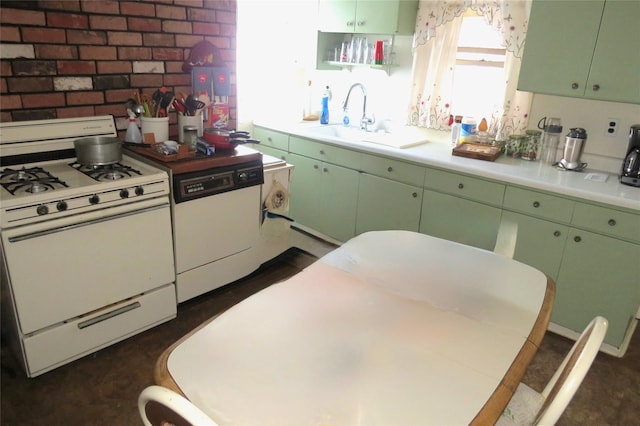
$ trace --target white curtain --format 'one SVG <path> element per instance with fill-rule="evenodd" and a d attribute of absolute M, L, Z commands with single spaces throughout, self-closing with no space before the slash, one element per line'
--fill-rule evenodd
<path fill-rule="evenodd" d="M 523 133 L 527 127 L 532 95 L 527 92 L 521 92 L 516 90 L 529 15 L 530 3 L 524 0 L 420 0 L 414 39 L 414 54 L 412 76 L 412 94 L 409 115 L 409 124 L 441 130 L 450 130 L 451 99 L 457 43 L 464 12 L 470 8 L 483 17 L 487 23 L 501 32 L 506 50 L 503 104 L 495 106 L 490 115 L 489 131 L 502 139 L 513 133 Z"/>

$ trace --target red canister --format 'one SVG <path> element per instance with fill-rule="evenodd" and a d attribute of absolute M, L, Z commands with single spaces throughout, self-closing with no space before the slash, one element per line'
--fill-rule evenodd
<path fill-rule="evenodd" d="M 384 60 L 384 56 L 383 41 L 378 40 L 380 41 L 376 41 L 374 57 L 374 63 L 378 65 L 379 65 L 383 64 Z"/>

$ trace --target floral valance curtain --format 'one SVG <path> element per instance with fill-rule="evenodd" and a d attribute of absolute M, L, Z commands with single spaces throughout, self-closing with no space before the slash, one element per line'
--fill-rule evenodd
<path fill-rule="evenodd" d="M 414 56 L 412 82 L 412 104 L 410 108 L 409 122 L 413 125 L 443 130 L 450 130 L 449 119 L 452 112 L 451 97 L 458 39 L 463 14 L 470 8 L 483 17 L 487 23 L 500 32 L 507 52 L 505 60 L 505 80 L 503 101 L 502 105 L 496 105 L 490 115 L 489 131 L 500 137 L 505 137 L 509 134 L 524 132 L 528 123 L 528 114 L 531 103 L 531 94 L 517 91 L 516 87 L 525 40 L 530 4 L 528 0 L 420 0 L 414 39 Z"/>

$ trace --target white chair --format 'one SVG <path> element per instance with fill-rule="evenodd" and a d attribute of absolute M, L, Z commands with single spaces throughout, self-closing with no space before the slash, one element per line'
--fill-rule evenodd
<path fill-rule="evenodd" d="M 554 425 L 566 408 L 581 384 L 598 352 L 607 331 L 608 323 L 605 318 L 598 316 L 593 319 L 576 342 L 541 394 L 521 382 L 511 400 L 496 424 L 500 426 L 511 425 Z"/>
<path fill-rule="evenodd" d="M 217 424 L 188 400 L 177 393 L 167 388 L 153 385 L 146 388 L 142 391 L 138 399 L 138 407 L 140 415 L 145 426 L 158 426 L 171 424 L 177 426 L 217 426 Z"/>
<path fill-rule="evenodd" d="M 518 229 L 518 224 L 508 220 L 502 220 L 500 224 L 494 248 L 494 252 L 509 258 L 513 258 L 516 246 Z"/>

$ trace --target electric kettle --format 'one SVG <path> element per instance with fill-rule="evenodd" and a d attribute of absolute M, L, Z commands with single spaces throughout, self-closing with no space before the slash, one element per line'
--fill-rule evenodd
<path fill-rule="evenodd" d="M 628 185 L 640 187 L 640 124 L 631 126 L 629 138 L 629 143 L 627 149 L 627 153 L 623 163 L 622 170 L 620 178 L 620 182 Z"/>
<path fill-rule="evenodd" d="M 558 166 L 559 167 L 566 170 L 579 171 L 583 170 L 588 165 L 579 161 L 587 138 L 586 130 L 582 128 L 572 128 L 566 136 L 563 152 L 563 158 L 559 161 Z"/>

